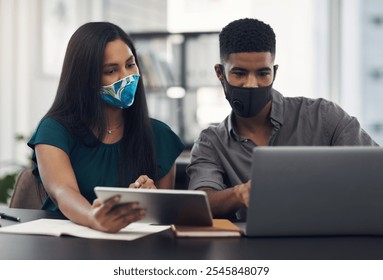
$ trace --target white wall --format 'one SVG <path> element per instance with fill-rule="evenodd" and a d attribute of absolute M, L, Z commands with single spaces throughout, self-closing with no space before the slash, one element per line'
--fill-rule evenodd
<path fill-rule="evenodd" d="M 88 21 L 108 21 L 116 23 L 126 30 L 137 31 L 166 29 L 166 0 L 140 0 L 134 1 L 114 0 L 0 0 L 0 175 L 11 168 L 27 164 L 31 151 L 23 141 L 15 142 L 15 136 L 19 134 L 29 137 L 42 117 L 52 104 L 55 95 L 67 43 L 70 37 L 79 26 Z"/>
<path fill-rule="evenodd" d="M 247 17 L 253 17 L 270 24 L 276 34 L 277 45 L 276 64 L 280 64 L 274 87 L 287 96 L 297 96 L 302 95 L 310 97 L 329 97 L 328 80 L 326 73 L 328 61 L 322 58 L 327 56 L 327 30 L 328 26 L 327 9 L 327 1 L 319 0 L 235 0 L 196 0 L 192 1 L 182 0 L 168 0 L 168 26 L 170 31 L 219 31 L 230 22 L 236 19 Z"/>
<path fill-rule="evenodd" d="M 14 141 L 17 134 L 29 137 L 40 119 L 49 108 L 54 98 L 57 86 L 59 69 L 50 69 L 42 66 L 44 45 L 49 47 L 50 43 L 47 36 L 43 36 L 44 24 L 50 21 L 43 16 L 43 6 L 48 2 L 57 4 L 61 1 L 49 0 L 0 0 L 0 132 L 0 173 L 16 166 L 27 164 L 30 151 L 23 141 Z M 100 10 L 94 8 L 102 5 L 95 5 L 100 1 L 85 0 L 87 1 L 65 0 L 66 4 L 75 4 L 74 8 L 76 12 L 75 19 L 71 24 L 72 30 L 68 30 L 71 33 L 81 24 L 89 20 L 96 20 L 100 18 Z M 68 38 L 62 38 L 61 44 L 66 45 Z M 60 53 L 57 59 L 61 62 L 64 55 Z"/>
<path fill-rule="evenodd" d="M 143 31 L 164 30 L 167 21 L 170 31 L 218 31 L 230 21 L 243 17 L 256 17 L 270 24 L 275 30 L 277 37 L 277 53 L 276 62 L 280 65 L 275 87 L 284 94 L 290 96 L 300 95 L 331 98 L 328 71 L 330 65 L 328 36 L 329 24 L 328 12 L 330 0 L 235 0 L 235 6 L 232 0 L 196 0 L 192 1 L 172 0 L 139 0 L 133 1 L 113 0 L 0 0 L 0 176 L 6 166 L 12 164 L 26 164 L 30 151 L 23 142 L 15 142 L 15 135 L 21 134 L 29 137 L 40 119 L 49 108 L 54 98 L 65 48 L 70 35 L 84 22 L 98 20 L 110 20 L 131 31 Z M 362 120 L 363 113 L 361 103 L 363 103 L 361 72 L 361 32 L 360 27 L 362 0 L 342 1 L 341 60 L 340 92 L 339 103 L 348 111 Z M 61 25 L 65 34 L 60 36 L 51 28 L 43 10 L 61 3 L 67 10 L 68 24 Z M 46 47 L 56 50 L 63 49 L 52 55 L 46 51 Z M 47 63 L 47 57 L 55 58 L 54 63 Z M 52 13 L 61 12 L 55 8 Z"/>
<path fill-rule="evenodd" d="M 36 31 L 37 26 L 36 5 L 37 1 L 19 0 L 0 0 L 0 97 L 0 162 L 3 166 L 6 163 L 13 163 L 14 159 L 18 157 L 26 159 L 25 152 L 25 145 L 15 143 L 15 135 L 30 133 L 31 110 L 30 103 L 32 98 L 31 93 L 35 77 L 29 74 L 34 73 L 33 64 L 34 54 L 37 50 L 36 45 L 38 34 Z"/>

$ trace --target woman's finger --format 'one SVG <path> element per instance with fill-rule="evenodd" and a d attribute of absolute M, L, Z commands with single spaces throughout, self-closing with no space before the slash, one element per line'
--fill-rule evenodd
<path fill-rule="evenodd" d="M 156 189 L 156 187 L 153 180 L 149 178 L 148 179 L 142 186 L 141 184 L 141 188 L 150 189 Z"/>
<path fill-rule="evenodd" d="M 152 188 L 156 188 L 154 184 L 154 181 L 146 175 L 141 175 L 134 183 L 130 184 L 129 188 L 145 188 L 149 189 Z"/>

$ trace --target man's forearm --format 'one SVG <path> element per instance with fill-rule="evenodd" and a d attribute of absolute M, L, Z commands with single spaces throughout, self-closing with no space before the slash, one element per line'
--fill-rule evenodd
<path fill-rule="evenodd" d="M 237 188 L 240 186 L 234 186 L 234 187 L 219 191 L 208 187 L 199 188 L 199 190 L 206 191 L 209 201 L 213 217 L 222 217 L 227 216 L 236 212 L 240 208 L 244 206 L 244 205 L 240 200 L 237 193 L 238 192 Z"/>

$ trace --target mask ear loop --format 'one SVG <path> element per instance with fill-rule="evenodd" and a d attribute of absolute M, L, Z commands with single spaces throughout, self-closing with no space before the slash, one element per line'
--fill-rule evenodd
<path fill-rule="evenodd" d="M 273 78 L 272 85 L 274 83 L 275 79 L 277 73 L 278 65 L 274 65 L 273 68 L 274 73 L 273 74 Z"/>
<path fill-rule="evenodd" d="M 221 64 L 219 64 L 219 68 L 221 72 L 223 78 L 227 83 L 227 81 L 224 70 L 224 66 Z M 223 82 L 221 79 L 221 84 L 223 84 Z"/>
<path fill-rule="evenodd" d="M 240 100 L 236 99 L 231 95 L 227 93 L 226 92 L 226 88 L 225 91 L 226 98 L 237 110 L 241 111 L 244 109 L 244 105 L 243 104 Z M 221 82 L 222 85 L 225 89 L 225 81 L 227 85 L 228 84 L 229 84 L 226 78 L 224 70 L 224 66 L 221 64 L 219 64 L 219 66 L 223 79 Z"/>
<path fill-rule="evenodd" d="M 229 84 L 226 77 L 225 72 L 224 66 L 221 64 L 219 64 L 219 68 L 221 72 L 222 76 L 222 78 L 224 79 L 220 80 L 221 84 L 223 87 L 226 93 L 226 91 L 225 83 L 228 84 Z"/>
<path fill-rule="evenodd" d="M 224 70 L 224 66 L 222 64 L 218 64 L 219 66 L 220 72 L 221 70 L 222 80 L 220 80 L 221 84 L 223 87 L 226 92 L 225 83 L 225 82 L 228 83 L 228 82 L 226 78 Z"/>

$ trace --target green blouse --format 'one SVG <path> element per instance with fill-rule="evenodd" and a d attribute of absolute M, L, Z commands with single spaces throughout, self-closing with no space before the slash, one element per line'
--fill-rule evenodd
<path fill-rule="evenodd" d="M 71 134 L 65 127 L 55 120 L 51 118 L 47 118 L 42 120 L 27 145 L 34 150 L 36 144 L 46 144 L 54 146 L 64 151 L 69 156 L 77 181 L 81 193 L 91 204 L 96 197 L 93 189 L 96 186 L 117 186 L 119 148 L 121 141 L 111 144 L 106 144 L 99 142 L 99 144 L 91 147 L 84 145 L 82 141 Z M 158 170 L 157 171 L 159 178 L 163 177 L 167 174 L 177 158 L 183 150 L 184 146 L 177 135 L 165 123 L 151 118 L 153 133 L 153 138 Z M 43 205 L 43 209 L 56 211 L 59 210 L 49 197 Z M 39 178 L 38 167 L 35 152 L 33 152 L 32 158 L 36 165 L 34 172 Z"/>

